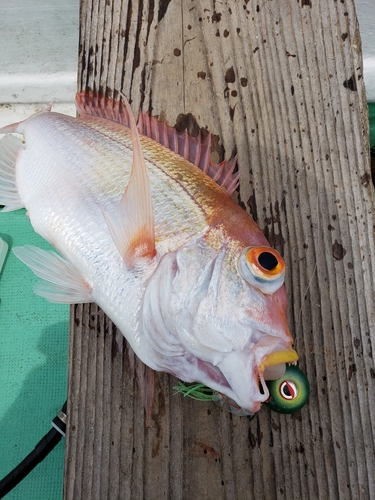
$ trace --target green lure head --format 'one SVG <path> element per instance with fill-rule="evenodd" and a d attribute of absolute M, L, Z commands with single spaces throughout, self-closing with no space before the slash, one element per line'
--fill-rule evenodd
<path fill-rule="evenodd" d="M 310 390 L 309 383 L 305 374 L 296 365 L 287 365 L 284 375 L 278 379 L 266 382 L 268 387 L 270 396 L 266 403 L 272 410 L 279 413 L 290 414 L 300 410 L 308 401 Z M 176 393 L 180 393 L 187 397 L 200 401 L 212 401 L 231 412 L 241 416 L 252 416 L 250 412 L 240 407 L 232 400 L 202 384 L 186 384 L 179 380 L 179 385 L 174 387 Z"/>
<path fill-rule="evenodd" d="M 310 392 L 310 387 L 306 375 L 296 365 L 287 365 L 284 375 L 278 379 L 266 382 L 269 390 L 270 396 L 266 403 L 270 408 L 272 410 L 279 413 L 290 414 L 299 410 L 307 403 Z"/>

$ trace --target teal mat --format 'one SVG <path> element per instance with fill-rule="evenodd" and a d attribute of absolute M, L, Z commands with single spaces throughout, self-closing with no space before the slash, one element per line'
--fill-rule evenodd
<path fill-rule="evenodd" d="M 66 398 L 67 390 L 67 365 L 69 314 L 69 306 L 49 303 L 33 293 L 32 288 L 37 279 L 29 269 L 9 250 L 0 278 L 0 460 L 0 479 L 13 469 L 34 447 L 39 440 L 51 429 L 51 421 L 60 410 Z M 58 500 L 62 498 L 65 440 L 63 439 L 44 461 L 40 464 L 12 491 L 6 496 L 6 500 Z M 33 231 L 24 210 L 0 214 L 0 237 L 8 243 L 10 249 L 15 246 L 31 244 L 44 248 L 49 248 L 48 244 Z"/>

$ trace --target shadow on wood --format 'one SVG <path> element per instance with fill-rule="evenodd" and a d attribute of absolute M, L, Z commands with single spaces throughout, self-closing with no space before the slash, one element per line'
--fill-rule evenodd
<path fill-rule="evenodd" d="M 212 155 L 215 162 L 237 151 L 240 175 L 239 204 L 253 215 L 273 246 L 279 249 L 286 261 L 289 320 L 302 367 L 308 375 L 312 389 L 310 404 L 294 416 L 280 416 L 263 407 L 253 420 L 230 415 L 213 404 L 199 403 L 174 395 L 175 380 L 164 374 L 158 374 L 150 428 L 146 429 L 140 396 L 134 381 L 135 357 L 109 320 L 92 305 L 72 309 L 65 499 L 88 498 L 206 499 L 341 498 L 373 498 L 375 489 L 374 404 L 375 373 L 372 355 L 375 330 L 374 285 L 374 204 L 369 162 L 367 109 L 362 74 L 361 46 L 353 1 L 246 2 L 185 1 L 123 2 L 116 0 L 81 0 L 79 89 L 99 90 L 115 98 L 121 90 L 130 100 L 135 114 L 141 107 L 171 125 L 184 123 L 186 117 L 217 136 Z"/>

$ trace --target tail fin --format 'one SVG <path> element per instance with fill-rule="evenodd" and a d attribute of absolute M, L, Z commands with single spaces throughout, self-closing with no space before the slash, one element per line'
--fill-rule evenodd
<path fill-rule="evenodd" d="M 24 207 L 17 190 L 15 176 L 15 168 L 16 158 L 19 150 L 23 147 L 21 141 L 12 135 L 6 135 L 0 142 L 0 205 L 5 205 L 3 211 L 10 211 L 17 210 Z"/>

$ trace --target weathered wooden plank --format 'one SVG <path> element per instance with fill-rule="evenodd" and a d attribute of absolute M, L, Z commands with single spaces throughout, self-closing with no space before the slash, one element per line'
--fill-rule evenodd
<path fill-rule="evenodd" d="M 278 416 L 264 407 L 254 419 L 229 415 L 212 404 L 199 403 L 173 396 L 174 379 L 158 373 L 150 427 L 146 430 L 139 392 L 134 382 L 135 358 L 110 321 L 93 306 L 76 307 L 72 312 L 65 498 L 242 498 L 365 498 L 375 497 L 374 398 L 375 373 L 372 355 L 375 331 L 374 282 L 374 201 L 369 166 L 367 113 L 362 75 L 361 47 L 353 0 L 277 2 L 202 1 L 81 0 L 79 89 L 96 89 L 115 96 L 122 90 L 130 99 L 134 110 L 147 110 L 173 125 L 206 128 L 220 138 L 214 144 L 214 159 L 228 158 L 236 150 L 241 177 L 238 202 L 253 215 L 270 240 L 283 254 L 288 268 L 286 284 L 290 302 L 289 319 L 301 360 L 311 382 L 311 403 L 295 416 Z"/>

